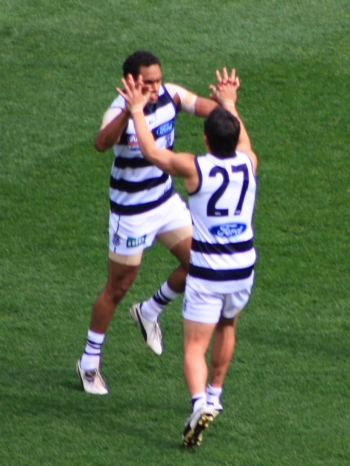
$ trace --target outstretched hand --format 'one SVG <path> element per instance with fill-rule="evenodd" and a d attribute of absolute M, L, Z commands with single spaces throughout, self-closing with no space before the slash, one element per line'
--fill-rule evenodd
<path fill-rule="evenodd" d="M 223 106 L 228 107 L 234 107 L 237 100 L 237 91 L 240 85 L 239 79 L 236 75 L 235 69 L 232 69 L 229 77 L 227 70 L 228 68 L 224 67 L 221 75 L 220 71 L 216 71 L 217 84 L 209 86 L 211 91 L 210 98 L 218 103 Z"/>
<path fill-rule="evenodd" d="M 122 78 L 121 80 L 125 90 L 121 90 L 118 86 L 116 89 L 119 94 L 126 100 L 128 110 L 133 114 L 142 111 L 148 102 L 149 101 L 150 93 L 143 94 L 142 90 L 143 88 L 143 83 L 141 75 L 136 82 L 130 73 L 126 78 Z"/>

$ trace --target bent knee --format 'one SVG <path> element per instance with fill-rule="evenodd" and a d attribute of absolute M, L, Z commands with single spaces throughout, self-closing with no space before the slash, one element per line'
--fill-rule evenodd
<path fill-rule="evenodd" d="M 126 283 L 122 283 L 117 286 L 112 286 L 112 284 L 107 284 L 104 290 L 105 295 L 108 300 L 114 303 L 114 305 L 117 305 L 123 298 L 125 296 L 131 285 Z"/>

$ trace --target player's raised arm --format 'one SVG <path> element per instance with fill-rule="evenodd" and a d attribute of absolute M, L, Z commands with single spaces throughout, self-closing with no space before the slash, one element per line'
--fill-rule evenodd
<path fill-rule="evenodd" d="M 117 108 L 109 108 L 105 113 L 103 119 L 102 125 L 97 135 L 95 142 L 95 147 L 99 152 L 103 152 L 110 148 L 114 145 L 118 143 L 130 117 L 130 114 L 127 108 L 123 109 Z"/>
<path fill-rule="evenodd" d="M 212 99 L 217 101 L 221 106 L 232 113 L 240 122 L 240 134 L 236 149 L 247 154 L 252 161 L 255 172 L 257 168 L 257 157 L 252 149 L 249 136 L 244 124 L 239 115 L 236 107 L 237 97 L 237 92 L 240 85 L 239 78 L 237 77 L 234 69 L 231 70 L 231 74 L 229 76 L 226 68 L 223 68 L 222 74 L 218 71 L 216 71 L 217 82 L 216 86 L 211 85 L 210 87 L 212 92 L 211 97 Z"/>
<path fill-rule="evenodd" d="M 198 96 L 195 103 L 195 115 L 201 117 L 206 118 L 215 107 L 216 109 L 217 103 L 209 99 L 202 97 Z"/>
<path fill-rule="evenodd" d="M 173 99 L 178 109 L 186 113 L 198 116 L 203 118 L 207 117 L 212 110 L 218 105 L 217 102 L 207 98 L 201 97 L 186 89 L 176 84 L 170 83 L 166 83 L 165 86 L 167 90 Z"/>
<path fill-rule="evenodd" d="M 124 90 L 117 88 L 118 92 L 125 98 L 129 110 L 132 116 L 134 123 L 139 146 L 143 156 L 149 161 L 170 175 L 177 176 L 190 180 L 198 177 L 194 161 L 195 155 L 187 153 L 175 153 L 169 150 L 157 147 L 152 134 L 147 125 L 143 111 L 144 107 L 148 101 L 148 95 L 143 95 L 141 90 L 142 86 L 141 82 L 135 82 L 131 76 L 127 76 L 128 80 L 122 79 Z"/>

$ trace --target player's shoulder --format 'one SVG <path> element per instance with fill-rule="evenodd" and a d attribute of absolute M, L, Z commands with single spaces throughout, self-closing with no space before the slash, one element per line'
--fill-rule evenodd
<path fill-rule="evenodd" d="M 125 107 L 125 101 L 123 97 L 121 96 L 117 96 L 113 101 L 109 107 L 105 112 L 102 119 L 102 124 L 101 129 L 105 127 L 110 123 L 122 112 Z"/>
<path fill-rule="evenodd" d="M 125 106 L 125 99 L 120 95 L 118 95 L 111 103 L 109 108 L 124 108 Z"/>
<path fill-rule="evenodd" d="M 198 96 L 185 88 L 174 83 L 165 83 L 164 86 L 169 94 L 176 104 L 178 108 L 190 114 L 195 114 L 195 103 Z"/>
<path fill-rule="evenodd" d="M 178 85 L 174 83 L 172 83 L 166 82 L 168 83 L 164 83 L 163 85 L 167 92 L 169 93 L 172 98 L 174 98 L 175 95 L 178 94 Z"/>
<path fill-rule="evenodd" d="M 169 82 L 163 84 L 166 89 L 172 97 L 177 94 L 180 96 L 181 96 L 183 92 L 188 92 L 188 90 L 182 86 L 179 85 L 175 83 Z"/>
<path fill-rule="evenodd" d="M 251 162 L 253 171 L 255 173 L 257 168 L 258 162 L 256 154 L 251 150 L 245 149 L 238 149 L 240 150 L 236 150 L 236 154 L 240 157 L 246 159 L 247 159 Z"/>

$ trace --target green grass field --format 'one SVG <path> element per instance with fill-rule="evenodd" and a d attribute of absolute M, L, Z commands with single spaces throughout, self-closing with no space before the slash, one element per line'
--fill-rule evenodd
<path fill-rule="evenodd" d="M 74 0 L 2 0 L 0 10 L 1 239 L 0 246 L 1 299 L 0 304 L 0 465 L 9 466 L 60 465 L 74 466 L 156 465 L 225 466 L 346 466 L 350 464 L 349 357 L 350 304 L 349 285 L 349 213 L 350 11 L 349 0 L 222 0 L 157 2 L 149 0 L 110 1 Z M 238 324 L 236 353 L 228 374 L 223 399 L 225 410 L 206 433 L 201 447 L 187 450 L 181 446 L 181 432 L 191 407 L 182 374 L 182 341 L 181 298 L 171 304 L 161 318 L 166 350 L 160 359 L 147 350 L 128 316 L 129 305 L 152 294 L 175 266 L 173 258 L 158 245 L 146 252 L 138 278 L 117 311 L 107 334 L 102 370 L 111 391 L 107 397 L 94 397 L 82 392 L 73 368 L 84 347 L 91 307 L 106 279 L 107 249 L 108 188 L 112 151 L 100 155 L 92 146 L 104 112 L 116 94 L 115 88 L 120 82 L 122 61 L 130 53 L 142 47 L 161 57 L 165 81 L 172 81 L 208 96 L 208 85 L 215 81 L 215 68 L 236 67 L 241 83 L 238 107 L 259 158 L 259 191 L 255 218 L 256 244 L 259 255 L 254 293 Z M 202 153 L 202 121 L 180 114 L 176 149 Z"/>

